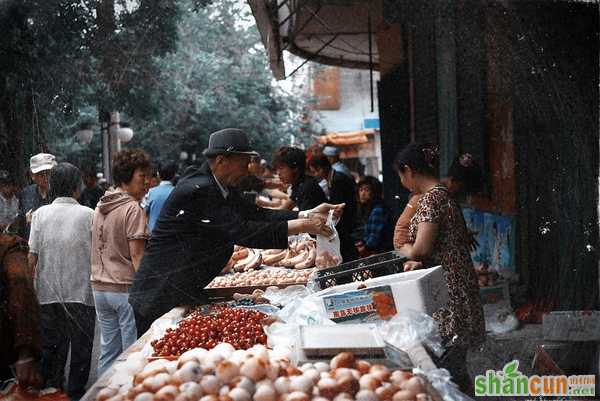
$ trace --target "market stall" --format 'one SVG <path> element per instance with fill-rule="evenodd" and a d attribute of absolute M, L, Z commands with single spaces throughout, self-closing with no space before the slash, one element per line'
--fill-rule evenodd
<path fill-rule="evenodd" d="M 431 356 L 437 352 L 433 320 L 425 314 L 444 300 L 440 268 L 436 267 L 417 272 L 400 273 L 404 258 L 394 251 L 332 268 L 314 269 L 316 254 L 313 240 L 292 238 L 288 250 L 254 250 L 238 247 L 222 276 L 217 277 L 206 289 L 214 301 L 210 304 L 176 308 L 155 321 L 148 332 L 118 358 L 114 365 L 96 382 L 84 397 L 83 401 L 293 401 L 324 400 L 337 401 L 468 400 L 450 381 L 447 372 L 436 368 Z"/>

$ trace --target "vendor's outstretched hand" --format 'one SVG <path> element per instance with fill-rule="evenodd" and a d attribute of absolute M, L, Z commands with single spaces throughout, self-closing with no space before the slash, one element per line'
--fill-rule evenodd
<path fill-rule="evenodd" d="M 317 214 L 322 215 L 326 217 L 328 214 L 330 210 L 334 210 L 334 218 L 339 218 L 342 214 L 345 203 L 335 205 L 326 203 L 323 203 L 318 206 L 314 208 L 309 211 L 310 214 Z"/>
<path fill-rule="evenodd" d="M 323 216 L 319 214 L 311 214 L 307 220 L 305 224 L 305 231 L 310 234 L 315 235 L 321 235 L 329 237 L 333 234 L 331 227 L 327 224 L 327 220 L 326 216 Z"/>

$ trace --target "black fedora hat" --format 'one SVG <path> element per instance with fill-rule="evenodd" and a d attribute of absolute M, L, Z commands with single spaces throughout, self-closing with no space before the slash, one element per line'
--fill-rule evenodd
<path fill-rule="evenodd" d="M 232 128 L 227 128 L 212 133 L 210 134 L 208 148 L 204 150 L 203 155 L 207 157 L 228 154 L 246 154 L 252 156 L 259 156 L 258 152 L 251 150 L 248 138 L 246 134 L 243 130 Z"/>

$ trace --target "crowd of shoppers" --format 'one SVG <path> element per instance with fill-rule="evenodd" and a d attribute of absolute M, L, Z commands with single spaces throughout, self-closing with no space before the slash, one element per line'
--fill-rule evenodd
<path fill-rule="evenodd" d="M 484 330 L 475 274 L 468 252 L 474 238 L 467 230 L 458 203 L 481 189 L 482 175 L 476 160 L 468 153 L 456 158 L 446 179 L 438 179 L 436 148 L 413 143 L 399 153 L 395 165 L 402 183 L 412 194 L 397 222 L 384 202 L 382 184 L 376 177 L 364 176 L 358 181 L 339 158 L 339 150 L 331 146 L 309 156 L 300 148 L 282 147 L 274 153 L 272 167 L 250 148 L 245 132 L 230 128 L 211 134 L 204 165 L 188 168 L 176 187 L 178 165 L 167 161 L 154 168 L 149 156 L 142 150 L 122 150 L 113 157 L 112 186 L 108 188 L 92 170 L 81 171 L 70 163 L 57 163 L 53 154 L 41 153 L 31 157 L 29 171 L 32 183 L 19 193 L 16 179 L 0 169 L 0 325 L 2 341 L 12 350 L 0 357 L 0 381 L 14 374 L 24 385 L 61 387 L 75 401 L 83 396 L 90 371 L 95 324 L 98 320 L 100 331 L 99 376 L 149 327 L 153 320 L 176 305 L 203 302 L 202 288 L 220 272 L 235 245 L 269 248 L 285 248 L 288 234 L 329 234 L 325 216 L 333 209 L 344 262 L 395 249 L 409 257 L 405 271 L 441 263 L 446 273 L 450 302 L 435 314 L 448 352 L 439 363 L 452 369 L 462 387 L 470 385 L 463 368 L 467 348 L 479 342 Z M 65 375 L 67 355 L 71 354 L 68 379 Z"/>

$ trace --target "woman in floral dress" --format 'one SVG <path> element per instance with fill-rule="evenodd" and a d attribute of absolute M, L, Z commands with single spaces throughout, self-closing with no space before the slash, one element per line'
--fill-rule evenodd
<path fill-rule="evenodd" d="M 470 390 L 470 380 L 466 367 L 466 357 L 468 348 L 480 344 L 485 336 L 485 326 L 477 279 L 469 252 L 469 243 L 470 239 L 459 205 L 448 195 L 448 189 L 442 185 L 437 177 L 437 150 L 429 145 L 411 144 L 401 151 L 396 158 L 396 167 L 403 186 L 413 193 L 421 196 L 417 204 L 415 215 L 410 220 L 408 241 L 400 250 L 411 260 L 405 264 L 405 270 L 412 270 L 423 266 L 442 265 L 449 295 L 449 303 L 434 313 L 433 317 L 438 321 L 440 333 L 447 351 L 438 364 L 449 369 L 457 383 L 465 391 Z"/>

